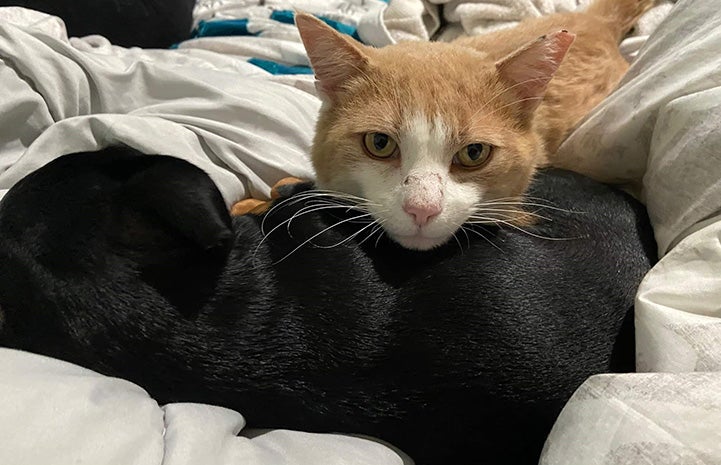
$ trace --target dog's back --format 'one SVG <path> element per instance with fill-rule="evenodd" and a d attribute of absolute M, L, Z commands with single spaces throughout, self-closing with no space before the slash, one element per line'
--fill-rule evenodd
<path fill-rule="evenodd" d="M 242 411 L 251 426 L 369 434 L 391 442 L 408 452 L 419 463 L 533 463 L 558 412 L 576 387 L 593 373 L 633 369 L 632 305 L 636 287 L 653 260 L 654 243 L 643 208 L 626 195 L 568 172 L 549 171 L 541 175 L 532 195 L 551 205 L 538 212 L 548 218 L 528 233 L 512 230 L 490 230 L 427 253 L 409 251 L 384 240 L 352 241 L 329 249 L 363 226 L 341 222 L 347 213 L 302 212 L 307 205 L 301 194 L 267 214 L 263 229 L 274 232 L 262 238 L 259 217 L 229 218 L 220 194 L 203 171 L 170 157 L 141 156 L 128 149 L 111 149 L 97 153 L 66 156 L 46 166 L 14 186 L 0 205 L 0 304 L 4 313 L 2 344 L 53 356 L 138 383 L 161 402 L 192 401 L 219 404 Z"/>

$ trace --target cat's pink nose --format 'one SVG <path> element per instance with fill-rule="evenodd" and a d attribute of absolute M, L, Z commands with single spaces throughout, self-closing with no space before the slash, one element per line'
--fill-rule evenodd
<path fill-rule="evenodd" d="M 433 218 L 437 216 L 442 212 L 442 208 L 440 204 L 429 204 L 417 205 L 406 203 L 402 209 L 412 217 L 416 225 L 421 226 L 425 225 Z"/>

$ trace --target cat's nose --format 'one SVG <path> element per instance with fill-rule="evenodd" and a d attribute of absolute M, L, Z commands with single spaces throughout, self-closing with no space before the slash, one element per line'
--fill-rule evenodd
<path fill-rule="evenodd" d="M 424 226 L 432 219 L 437 216 L 442 212 L 442 208 L 440 204 L 430 204 L 416 205 L 407 203 L 403 205 L 403 210 L 413 218 L 415 224 L 419 226 Z"/>

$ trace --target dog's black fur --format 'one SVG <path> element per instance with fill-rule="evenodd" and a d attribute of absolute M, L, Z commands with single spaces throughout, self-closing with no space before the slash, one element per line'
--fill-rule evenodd
<path fill-rule="evenodd" d="M 405 450 L 420 464 L 534 464 L 554 420 L 573 391 L 592 373 L 633 370 L 632 306 L 637 285 L 654 260 L 655 245 L 644 208 L 625 194 L 566 171 L 551 170 L 541 173 L 531 193 L 558 208 L 539 211 L 547 217 L 532 229 L 533 234 L 563 239 L 550 241 L 511 229 L 488 229 L 485 240 L 475 235 L 430 252 L 410 252 L 386 240 L 355 241 L 333 248 L 321 248 L 341 241 L 360 227 L 351 221 L 333 228 L 278 263 L 301 242 L 353 212 L 302 214 L 261 241 L 260 216 L 229 217 L 220 194 L 205 173 L 181 160 L 160 156 L 141 156 L 126 148 L 63 156 L 17 183 L 0 205 L 0 301 L 5 317 L 0 339 L 4 345 L 53 356 L 138 383 L 160 402 L 191 401 L 216 404 L 239 410 L 253 427 L 278 427 L 314 431 L 358 433 L 379 437 Z M 266 216 L 266 231 L 285 221 L 307 204 L 300 197 Z"/>

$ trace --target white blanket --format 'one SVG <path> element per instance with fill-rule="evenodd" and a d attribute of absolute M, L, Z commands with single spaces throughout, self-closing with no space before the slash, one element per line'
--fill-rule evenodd
<path fill-rule="evenodd" d="M 199 404 L 169 404 L 161 407 L 141 388 L 124 380 L 106 377 L 80 367 L 42 356 L 0 348 L 0 464 L 7 465 L 247 465 L 403 465 L 403 459 L 386 446 L 366 439 L 336 435 L 311 434 L 281 430 L 265 431 L 244 431 L 245 421 L 239 413 L 219 407 Z"/>
<path fill-rule="evenodd" d="M 618 90 L 596 109 L 560 148 L 567 155 L 576 157 L 584 173 L 600 179 L 636 184 L 647 204 L 662 259 L 646 276 L 637 295 L 635 315 L 638 370 L 649 374 L 592 377 L 566 406 L 547 442 L 543 465 L 576 465 L 583 456 L 583 465 L 630 464 L 721 464 L 721 178 L 721 12 L 717 0 L 681 0 L 649 40 Z"/>
<path fill-rule="evenodd" d="M 715 465 L 721 463 L 721 378 L 720 373 L 687 373 L 681 374 L 653 373 L 652 374 L 598 375 L 590 378 L 576 391 L 563 410 L 546 443 L 540 465 Z"/>
<path fill-rule="evenodd" d="M 721 11 L 713 0 L 682 0 L 640 54 L 619 89 L 594 111 L 561 148 L 585 174 L 612 182 L 624 182 L 639 185 L 655 230 L 661 262 L 647 275 L 639 291 L 636 310 L 638 369 L 642 371 L 688 371 L 721 370 L 721 253 L 721 65 Z"/>
<path fill-rule="evenodd" d="M 170 154 L 188 160 L 205 170 L 218 185 L 228 204 L 248 196 L 267 199 L 272 185 L 280 178 L 290 176 L 312 179 L 313 172 L 307 155 L 320 101 L 306 90 L 312 87 L 309 76 L 277 78 L 238 58 L 199 50 L 145 50 L 116 48 L 100 37 L 69 40 L 59 19 L 27 10 L 0 7 L 0 87 L 4 91 L 0 103 L 0 189 L 6 190 L 25 175 L 56 157 L 72 152 L 95 150 L 121 141 L 146 153 Z"/>

